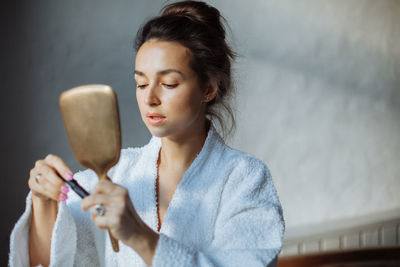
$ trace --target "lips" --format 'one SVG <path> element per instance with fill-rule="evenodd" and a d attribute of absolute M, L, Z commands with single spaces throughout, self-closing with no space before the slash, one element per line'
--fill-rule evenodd
<path fill-rule="evenodd" d="M 158 119 L 167 118 L 161 114 L 157 113 L 148 113 L 147 112 L 146 117 L 154 119 Z"/>
<path fill-rule="evenodd" d="M 163 115 L 158 113 L 148 113 L 147 112 L 146 117 L 148 121 L 151 125 L 161 125 L 166 119 L 167 118 Z"/>

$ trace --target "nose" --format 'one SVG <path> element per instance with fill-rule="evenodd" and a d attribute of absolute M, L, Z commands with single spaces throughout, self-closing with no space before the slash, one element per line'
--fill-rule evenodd
<path fill-rule="evenodd" d="M 155 83 L 153 84 L 148 86 L 145 97 L 145 103 L 150 106 L 155 106 L 160 104 L 161 103 L 158 90 L 159 89 L 157 84 Z"/>

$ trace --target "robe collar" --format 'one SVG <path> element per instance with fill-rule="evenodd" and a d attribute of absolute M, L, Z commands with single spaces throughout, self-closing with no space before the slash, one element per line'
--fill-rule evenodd
<path fill-rule="evenodd" d="M 205 142 L 201 150 L 184 174 L 175 191 L 167 209 L 160 231 L 167 234 L 169 231 L 169 222 L 174 216 L 174 210 L 180 205 L 177 205 L 181 198 L 181 194 L 188 188 L 193 181 L 192 177 L 197 176 L 206 164 L 211 154 L 220 147 L 224 145 L 224 141 L 218 133 L 212 123 L 211 123 Z M 153 135 L 146 149 L 147 158 L 151 166 L 148 177 L 150 180 L 148 184 L 154 185 L 152 189 L 152 196 L 149 200 L 151 201 L 152 219 L 151 227 L 156 231 L 158 224 L 158 222 L 155 193 L 155 185 L 157 174 L 157 162 L 162 144 L 161 138 L 154 136 Z"/>

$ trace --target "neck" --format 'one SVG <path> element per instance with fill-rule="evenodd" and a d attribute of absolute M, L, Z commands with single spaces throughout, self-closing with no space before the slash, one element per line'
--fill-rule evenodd
<path fill-rule="evenodd" d="M 166 137 L 162 138 L 162 148 L 161 146 L 159 161 L 160 167 L 172 170 L 185 170 L 189 167 L 196 157 L 201 151 L 206 139 L 209 126 L 206 121 L 201 129 L 185 135 L 178 138 L 174 138 Z"/>

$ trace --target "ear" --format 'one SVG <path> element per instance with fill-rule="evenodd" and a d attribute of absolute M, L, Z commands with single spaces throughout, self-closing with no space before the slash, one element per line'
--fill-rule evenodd
<path fill-rule="evenodd" d="M 216 95 L 218 90 L 219 80 L 215 78 L 215 79 L 210 80 L 210 81 L 207 87 L 206 88 L 204 95 L 204 100 L 202 101 L 206 103 L 212 101 L 215 97 Z"/>

